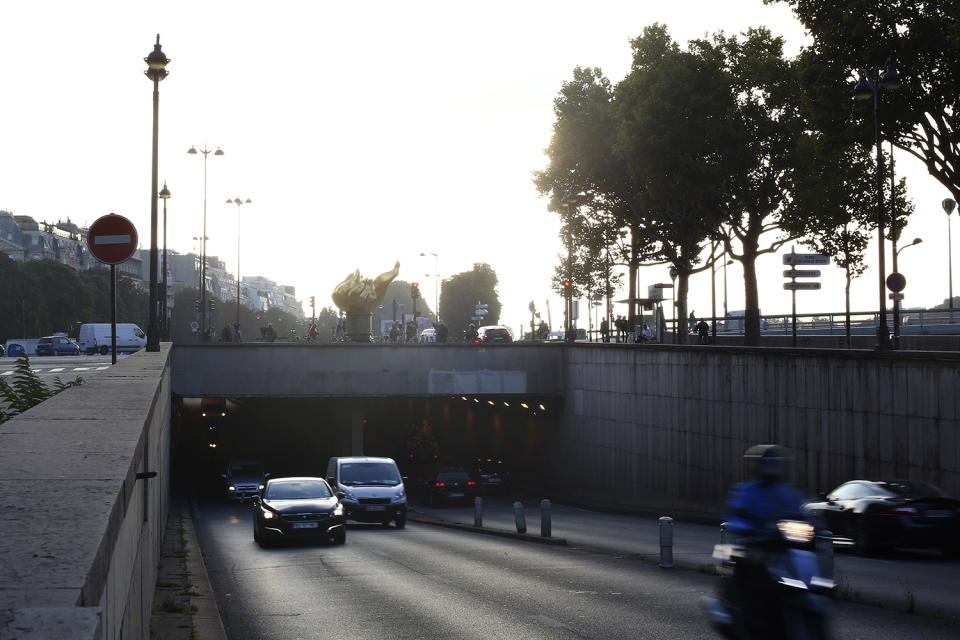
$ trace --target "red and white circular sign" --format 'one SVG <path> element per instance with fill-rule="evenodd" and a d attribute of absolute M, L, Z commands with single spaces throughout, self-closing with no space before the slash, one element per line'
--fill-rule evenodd
<path fill-rule="evenodd" d="M 117 264 L 122 263 L 129 259 L 137 248 L 138 240 L 137 232 L 133 224 L 125 217 L 114 214 L 108 214 L 97 219 L 91 226 L 88 233 L 88 247 L 96 259 L 105 264 Z"/>

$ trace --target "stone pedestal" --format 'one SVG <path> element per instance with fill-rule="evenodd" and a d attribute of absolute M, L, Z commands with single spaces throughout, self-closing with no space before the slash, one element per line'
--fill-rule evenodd
<path fill-rule="evenodd" d="M 356 343 L 368 343 L 371 341 L 372 323 L 372 312 L 347 312 L 345 318 L 345 332 L 350 341 Z"/>

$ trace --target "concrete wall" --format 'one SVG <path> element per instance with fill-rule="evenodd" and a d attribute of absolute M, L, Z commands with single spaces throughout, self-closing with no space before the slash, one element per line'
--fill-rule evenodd
<path fill-rule="evenodd" d="M 562 384 L 563 345 L 520 344 L 485 346 L 458 344 L 427 345 L 244 343 L 237 344 L 177 345 L 172 358 L 174 392 L 183 396 L 280 397 L 423 396 L 430 395 L 556 393 Z"/>
<path fill-rule="evenodd" d="M 0 638 L 149 638 L 150 609 L 169 498 L 169 442 L 170 406 L 169 345 L 164 345 L 160 353 L 139 353 L 126 358 L 77 387 L 65 391 L 0 426 L 0 503 L 5 507 L 0 523 Z M 137 480 L 137 472 L 158 471 L 156 479 Z"/>
<path fill-rule="evenodd" d="M 674 347 L 602 345 L 567 349 L 565 364 L 565 409 L 553 451 L 557 482 L 582 500 L 629 508 L 651 508 L 673 513 L 694 512 L 721 513 L 725 494 L 732 483 L 743 478 L 742 452 L 753 443 L 777 442 L 790 448 L 795 456 L 794 480 L 809 493 L 828 490 L 845 480 L 858 477 L 909 478 L 933 482 L 954 495 L 960 494 L 960 354 L 814 350 Z"/>

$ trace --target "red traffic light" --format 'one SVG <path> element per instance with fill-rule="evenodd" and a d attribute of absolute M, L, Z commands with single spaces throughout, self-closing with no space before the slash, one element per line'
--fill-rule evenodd
<path fill-rule="evenodd" d="M 568 280 L 564 280 L 563 282 L 563 286 L 565 287 L 569 287 L 571 286 L 571 282 Z"/>

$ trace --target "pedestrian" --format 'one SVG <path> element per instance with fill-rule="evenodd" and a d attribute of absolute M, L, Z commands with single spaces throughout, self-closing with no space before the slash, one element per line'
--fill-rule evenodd
<path fill-rule="evenodd" d="M 605 318 L 601 321 L 600 326 L 601 338 L 604 343 L 609 343 L 609 324 L 607 318 Z"/>
<path fill-rule="evenodd" d="M 702 345 L 709 344 L 710 340 L 709 334 L 710 328 L 708 324 L 702 319 L 696 324 L 696 330 L 699 337 L 699 343 Z"/>
<path fill-rule="evenodd" d="M 653 331 L 649 328 L 647 324 L 643 324 L 641 334 L 641 342 L 652 342 L 653 338 Z"/>
<path fill-rule="evenodd" d="M 276 338 L 276 330 L 273 328 L 272 323 L 268 322 L 265 333 L 265 338 L 267 342 L 274 342 Z"/>
<path fill-rule="evenodd" d="M 448 330 L 447 326 L 441 321 L 443 320 L 438 320 L 436 328 L 436 341 L 439 343 L 447 343 Z"/>
<path fill-rule="evenodd" d="M 417 336 L 417 327 L 414 321 L 407 321 L 406 332 L 406 342 L 416 342 Z"/>
<path fill-rule="evenodd" d="M 235 322 L 233 325 L 234 331 L 234 343 L 242 343 L 242 336 L 239 322 Z"/>
<path fill-rule="evenodd" d="M 397 322 L 393 322 L 390 329 L 389 334 L 389 338 L 391 343 L 398 343 L 400 334 Z"/>
<path fill-rule="evenodd" d="M 697 323 L 694 310 L 690 312 L 689 319 L 689 332 L 694 333 L 696 329 Z"/>

